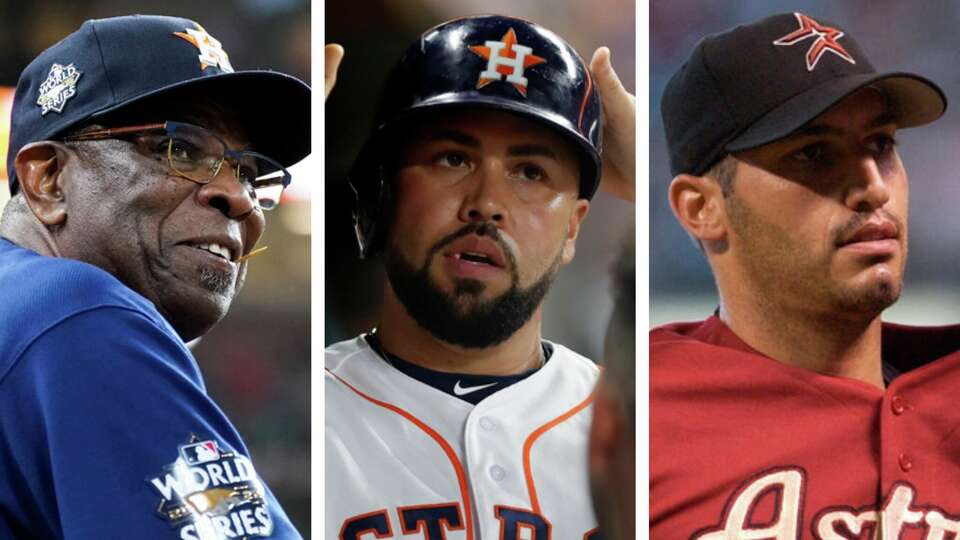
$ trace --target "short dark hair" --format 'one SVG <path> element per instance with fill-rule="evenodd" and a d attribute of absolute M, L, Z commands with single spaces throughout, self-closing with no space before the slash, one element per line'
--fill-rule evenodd
<path fill-rule="evenodd" d="M 734 190 L 734 182 L 737 165 L 737 161 L 731 154 L 727 154 L 705 172 L 703 176 L 711 177 L 719 184 L 723 195 L 726 198 L 732 195 Z"/>

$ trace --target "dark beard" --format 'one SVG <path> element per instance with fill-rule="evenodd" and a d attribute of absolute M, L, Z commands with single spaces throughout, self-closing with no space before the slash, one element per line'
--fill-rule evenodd
<path fill-rule="evenodd" d="M 506 340 L 528 321 L 547 293 L 559 267 L 561 258 L 559 254 L 544 274 L 529 287 L 520 288 L 515 258 L 505 243 L 501 241 L 498 230 L 494 227 L 483 224 L 470 224 L 438 242 L 431 250 L 422 268 L 416 268 L 394 249 L 388 249 L 384 260 L 387 275 L 394 292 L 409 314 L 418 324 L 436 338 L 448 343 L 466 348 L 476 349 L 494 346 Z M 498 243 L 507 258 L 511 279 L 511 287 L 499 296 L 490 300 L 480 300 L 479 295 L 487 288 L 484 282 L 472 279 L 455 279 L 453 294 L 445 293 L 431 278 L 429 272 L 430 263 L 441 249 L 457 239 L 470 234 L 487 235 Z"/>

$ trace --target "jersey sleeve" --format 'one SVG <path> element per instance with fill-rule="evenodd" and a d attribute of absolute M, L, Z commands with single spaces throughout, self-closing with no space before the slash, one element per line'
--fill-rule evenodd
<path fill-rule="evenodd" d="M 119 307 L 101 307 L 70 316 L 44 332 L 27 347 L 0 383 L 0 507 L 9 510 L 9 526 L 31 537 L 74 539 L 107 538 L 169 539 L 272 538 L 301 539 L 277 502 L 257 475 L 239 435 L 216 404 L 207 395 L 194 359 L 179 339 L 140 311 Z"/>

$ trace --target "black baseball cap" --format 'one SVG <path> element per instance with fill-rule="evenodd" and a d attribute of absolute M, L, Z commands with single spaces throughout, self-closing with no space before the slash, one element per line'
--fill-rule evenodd
<path fill-rule="evenodd" d="M 19 150 L 30 142 L 53 139 L 74 127 L 96 120 L 136 103 L 162 95 L 188 96 L 202 94 L 236 108 L 251 140 L 251 148 L 276 160 L 286 166 L 292 165 L 310 153 L 310 87 L 295 77 L 270 70 L 234 70 L 221 44 L 194 21 L 176 17 L 144 15 L 143 14 L 85 21 L 79 29 L 44 51 L 27 66 L 19 79 L 13 103 L 7 165 L 11 193 L 16 193 L 17 183 L 14 161 Z"/>
<path fill-rule="evenodd" d="M 878 73 L 853 38 L 837 24 L 800 13 L 786 13 L 775 15 L 707 37 L 699 42 L 688 59 L 669 81 L 661 102 L 661 107 L 673 174 L 701 175 L 727 154 L 761 146 L 789 135 L 858 89 L 868 86 L 876 88 L 884 94 L 900 129 L 930 123 L 944 114 L 947 104 L 946 97 L 936 84 L 916 74 L 900 72 Z"/>

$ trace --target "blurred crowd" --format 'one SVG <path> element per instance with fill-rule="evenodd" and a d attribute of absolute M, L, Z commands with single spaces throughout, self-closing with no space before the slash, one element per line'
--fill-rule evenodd
<path fill-rule="evenodd" d="M 405 48 L 427 29 L 446 20 L 470 14 L 495 13 L 526 19 L 551 29 L 573 45 L 587 62 L 599 46 L 609 46 L 613 65 L 627 89 L 635 94 L 637 79 L 635 71 L 635 0 L 562 0 L 547 4 L 530 0 L 422 0 L 410 1 L 372 0 L 362 10 L 347 2 L 328 2 L 325 9 L 325 43 L 341 43 L 346 49 L 336 86 L 326 104 L 325 307 L 325 340 L 327 344 L 352 337 L 373 327 L 382 293 L 382 268 L 377 260 L 359 262 L 350 213 L 351 192 L 346 184 L 347 171 L 371 127 L 376 102 L 389 68 L 397 61 Z M 613 304 L 610 289 L 610 269 L 622 240 L 634 222 L 635 206 L 601 192 L 591 201 L 591 209 L 579 236 L 575 261 L 560 271 L 544 308 L 544 338 L 555 340 L 590 358 L 600 359 L 603 337 Z"/>
<path fill-rule="evenodd" d="M 210 393 L 230 417 L 250 449 L 257 467 L 305 539 L 310 537 L 309 503 L 310 499 L 310 277 L 309 192 L 301 184 L 320 181 L 310 175 L 309 158 L 295 168 L 291 197 L 267 216 L 267 231 L 260 243 L 270 250 L 250 262 L 246 286 L 228 316 L 193 348 Z M 308 0 L 123 0 L 37 0 L 29 2 L 2 0 L 0 4 L 0 86 L 14 87 L 22 69 L 41 51 L 77 29 L 85 19 L 136 13 L 174 15 L 196 20 L 213 36 L 222 42 L 235 68 L 269 68 L 290 73 L 310 83 L 310 4 Z M 5 202 L 7 189 L 5 180 L 0 180 L 0 203 Z M 7 122 L 9 108 L 5 108 L 3 124 Z"/>
<path fill-rule="evenodd" d="M 921 10 L 911 3 L 892 0 L 853 0 L 842 2 L 827 0 L 756 0 L 733 2 L 698 0 L 650 0 L 650 279 L 651 325 L 678 319 L 703 319 L 716 307 L 716 296 L 709 269 L 701 254 L 676 222 L 667 203 L 667 189 L 671 179 L 659 103 L 668 79 L 683 63 L 701 37 L 775 13 L 797 11 L 844 26 L 853 35 L 879 71 L 912 71 L 928 77 L 941 86 L 950 102 L 945 116 L 932 125 L 898 133 L 899 152 L 910 178 L 909 258 L 904 291 L 901 301 L 888 312 L 886 319 L 914 323 L 956 323 L 960 318 L 960 280 L 955 279 L 960 265 L 957 251 L 960 246 L 960 214 L 954 210 L 960 201 L 960 173 L 953 161 L 960 138 L 960 74 L 955 67 L 957 44 L 956 28 L 960 20 L 960 4 L 944 0 L 924 2 Z"/>

